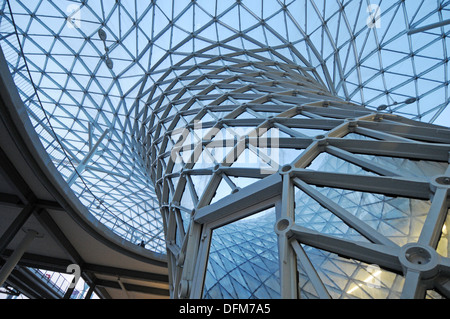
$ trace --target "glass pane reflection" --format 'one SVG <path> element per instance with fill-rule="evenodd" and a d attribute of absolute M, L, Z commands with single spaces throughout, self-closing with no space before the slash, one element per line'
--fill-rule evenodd
<path fill-rule="evenodd" d="M 277 238 L 273 228 L 276 220 L 275 207 L 261 212 L 214 230 L 212 238 L 206 276 L 205 280 L 203 298 L 208 299 L 280 299 L 279 268 Z"/>

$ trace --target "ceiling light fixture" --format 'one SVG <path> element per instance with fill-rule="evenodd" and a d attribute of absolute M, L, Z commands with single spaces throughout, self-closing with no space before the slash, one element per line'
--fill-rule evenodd
<path fill-rule="evenodd" d="M 407 104 L 407 105 L 415 103 L 418 99 L 416 98 L 411 97 L 400 103 L 399 102 L 395 102 L 392 104 L 388 105 L 384 104 L 379 106 L 377 109 L 379 111 L 383 111 L 392 106 L 394 106 L 400 104 Z"/>
<path fill-rule="evenodd" d="M 105 58 L 106 56 L 105 62 L 107 67 L 111 70 L 112 70 L 114 65 L 112 60 L 110 59 L 108 55 L 109 49 L 106 45 L 107 34 L 106 33 L 103 29 L 99 29 L 98 34 L 101 40 L 103 41 L 105 50 Z"/>

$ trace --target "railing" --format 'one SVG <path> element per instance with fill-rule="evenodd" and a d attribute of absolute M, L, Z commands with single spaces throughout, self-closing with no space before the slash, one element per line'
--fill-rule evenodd
<path fill-rule="evenodd" d="M 70 275 L 56 272 L 46 271 L 38 269 L 32 268 L 28 268 L 32 271 L 49 287 L 59 294 L 61 298 L 64 297 L 65 293 L 69 287 L 72 279 Z M 72 294 L 70 299 L 83 299 L 87 292 L 88 286 L 83 282 L 77 285 Z"/>

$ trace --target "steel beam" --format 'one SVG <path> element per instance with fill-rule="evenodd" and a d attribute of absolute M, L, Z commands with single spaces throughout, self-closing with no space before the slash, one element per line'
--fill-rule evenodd
<path fill-rule="evenodd" d="M 19 197 L 19 196 L 13 194 L 7 193 L 0 193 L 0 205 L 4 206 L 22 208 L 22 209 L 26 207 L 26 205 L 22 203 L 22 202 Z M 65 211 L 57 202 L 48 200 L 36 199 L 35 201 L 35 205 L 37 209 L 41 208 L 42 209 L 49 209 L 55 211 Z"/>
<path fill-rule="evenodd" d="M 303 244 L 334 253 L 344 257 L 362 261 L 369 264 L 376 264 L 385 269 L 398 273 L 403 273 L 403 269 L 398 257 L 400 252 L 400 248 L 376 244 L 361 242 L 355 242 L 320 233 L 294 224 L 290 230 L 291 236 Z"/>
<path fill-rule="evenodd" d="M 378 244 L 386 245 L 387 246 L 397 247 L 399 246 L 384 236 L 368 225 L 363 221 L 352 214 L 314 188 L 302 181 L 298 178 L 294 178 L 293 181 L 295 185 L 308 195 L 315 200 L 322 206 L 327 209 L 339 218 L 350 227 L 357 231 L 372 242 Z"/>
<path fill-rule="evenodd" d="M 443 296 L 448 299 L 450 299 L 450 277 L 444 278 L 446 277 L 440 277 L 442 278 L 438 278 L 435 282 L 435 289 Z"/>
<path fill-rule="evenodd" d="M 279 254 L 280 274 L 281 296 L 284 299 L 297 299 L 298 295 L 298 290 L 297 267 L 294 251 L 290 244 L 290 241 L 287 235 L 286 229 L 293 223 L 295 216 L 295 204 L 294 200 L 295 198 L 294 187 L 288 174 L 282 174 L 282 189 L 281 210 L 275 226 L 278 237 L 278 246 Z"/>
<path fill-rule="evenodd" d="M 445 257 L 441 257 L 439 264 L 439 268 L 442 274 L 447 277 L 450 278 L 450 257 L 444 258 Z"/>
<path fill-rule="evenodd" d="M 168 284 L 168 276 L 164 274 L 160 274 L 141 271 L 136 270 L 113 267 L 87 263 L 83 265 L 83 271 L 87 272 L 91 272 L 95 274 L 108 275 L 115 276 L 123 278 L 127 278 L 140 280 L 162 284 Z"/>
<path fill-rule="evenodd" d="M 208 223 L 222 218 L 239 210 L 241 210 L 254 205 L 260 202 L 279 195 L 281 192 L 282 179 L 278 173 L 256 182 L 248 187 L 242 189 L 238 192 L 208 206 L 200 208 L 194 215 L 194 222 L 202 224 Z"/>
<path fill-rule="evenodd" d="M 450 130 L 446 128 L 442 127 L 425 127 L 421 126 L 405 125 L 395 124 L 387 122 L 377 122 L 361 121 L 357 124 L 361 127 L 387 133 L 409 139 L 421 141 L 442 143 L 446 144 L 450 144 Z"/>
<path fill-rule="evenodd" d="M 124 288 L 129 292 L 133 292 L 149 294 L 158 296 L 163 297 L 169 297 L 169 295 L 168 291 L 163 289 L 134 284 L 126 283 L 122 283 Z M 119 290 L 123 290 L 119 282 L 115 281 L 100 279 L 99 278 L 96 282 L 96 287 L 104 287 L 111 288 Z"/>
<path fill-rule="evenodd" d="M 411 35 L 413 35 L 419 33 L 428 31 L 433 29 L 442 27 L 450 24 L 450 19 L 448 20 L 443 20 L 436 23 L 433 23 L 425 26 L 419 27 L 413 29 L 409 29 L 408 33 L 406 34 Z"/>
<path fill-rule="evenodd" d="M 431 196 L 430 183 L 426 181 L 418 179 L 413 179 L 378 176 L 357 175 L 327 172 L 322 172 L 300 169 L 294 169 L 292 175 L 307 183 L 322 187 L 327 187 L 352 190 L 363 192 L 376 193 L 394 197 L 405 197 L 429 200 Z"/>
<path fill-rule="evenodd" d="M 34 214 L 43 227 L 49 232 L 50 236 L 54 238 L 55 240 L 68 255 L 72 262 L 77 264 L 83 266 L 84 262 L 81 256 L 76 249 L 63 232 L 54 221 L 48 212 L 44 210 L 42 210 Z"/>
<path fill-rule="evenodd" d="M 326 146 L 325 151 L 330 154 L 342 159 L 343 160 L 351 163 L 361 167 L 367 170 L 383 176 L 402 176 L 397 172 L 389 169 L 384 166 L 378 164 L 374 162 L 341 149 L 337 148 L 333 146 Z"/>
<path fill-rule="evenodd" d="M 96 276 L 112 276 L 124 278 L 128 278 L 134 280 L 145 281 L 151 283 L 164 284 L 168 284 L 168 276 L 164 274 L 160 274 L 122 268 L 113 267 L 88 263 L 84 263 L 82 269 L 83 273 L 91 273 Z M 67 259 L 63 259 L 45 256 L 27 253 L 24 253 L 18 265 L 22 267 L 28 267 L 57 272 L 66 272 L 67 266 L 74 262 Z M 14 252 L 7 249 L 1 257 L 8 259 Z"/>
<path fill-rule="evenodd" d="M 327 141 L 329 145 L 354 153 L 366 154 L 378 156 L 386 156 L 400 158 L 423 160 L 435 161 L 448 163 L 450 150 L 450 145 L 444 145 L 433 143 L 426 143 L 407 141 L 398 142 L 388 141 L 362 140 L 328 138 Z"/>
<path fill-rule="evenodd" d="M 424 245 L 428 245 L 432 247 L 436 248 L 439 240 L 441 236 L 443 226 L 447 217 L 448 212 L 450 204 L 448 197 L 449 195 L 449 188 L 438 188 L 434 195 L 430 209 L 428 213 L 421 232 L 418 242 Z"/>
<path fill-rule="evenodd" d="M 315 290 L 318 295 L 319 299 L 332 299 L 329 293 L 324 284 L 310 260 L 297 240 L 292 240 L 291 244 L 296 254 L 298 262 L 300 263 L 306 274 L 308 278 L 311 282 Z"/>
<path fill-rule="evenodd" d="M 405 282 L 402 290 L 401 299 L 424 299 L 426 291 L 426 287 L 425 286 L 422 282 L 421 280 L 421 276 L 420 272 L 417 272 L 412 270 L 408 270 L 405 277 Z"/>
<path fill-rule="evenodd" d="M 23 227 L 29 218 L 33 214 L 35 207 L 33 203 L 26 205 L 23 209 L 12 223 L 4 233 L 0 239 L 0 256 L 5 251 L 7 247 L 16 235 Z"/>

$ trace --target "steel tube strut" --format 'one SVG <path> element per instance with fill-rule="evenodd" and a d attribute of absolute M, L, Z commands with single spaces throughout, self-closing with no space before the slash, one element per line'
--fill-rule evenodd
<path fill-rule="evenodd" d="M 215 229 L 258 213 L 259 202 L 271 202 L 278 207 L 273 231 L 278 235 L 279 296 L 283 298 L 299 298 L 298 263 L 305 268 L 320 297 L 329 298 L 329 293 L 299 244 L 305 244 L 363 262 L 376 264 L 386 270 L 413 278 L 399 261 L 400 246 L 393 238 L 370 226 L 352 212 L 314 188 L 320 187 L 385 195 L 387 199 L 399 197 L 427 201 L 435 197 L 423 235 L 423 240 L 436 244 L 445 214 L 443 194 L 434 191 L 430 183 L 430 176 L 421 174 L 413 176 L 404 171 L 396 159 L 415 160 L 421 165 L 448 165 L 450 146 L 450 130 L 388 115 L 384 116 L 361 107 L 341 100 L 323 86 L 309 65 L 297 66 L 284 57 L 283 62 L 270 61 L 263 53 L 278 55 L 271 47 L 245 51 L 230 47 L 229 55 L 206 55 L 202 63 L 195 62 L 195 56 L 188 56 L 175 66 L 180 73 L 165 72 L 154 85 L 162 90 L 153 90 L 147 100 L 150 109 L 142 120 L 141 139 L 147 141 L 141 154 L 155 185 L 165 223 L 165 231 L 170 269 L 171 296 L 175 298 L 199 298 L 211 292 L 204 286 L 209 271 L 208 252 L 214 241 Z M 363 235 L 369 242 L 360 243 L 313 231 L 295 224 L 302 216 L 302 208 L 296 190 L 304 192 L 332 213 L 351 229 Z M 353 170 L 328 169 L 327 163 L 317 164 L 319 156 L 325 153 L 333 155 Z M 384 211 L 373 211 L 374 216 L 384 222 Z M 371 160 L 363 155 L 380 156 L 380 161 Z M 420 296 L 421 276 L 415 289 Z M 356 172 L 353 167 L 360 168 L 362 172 Z"/>
<path fill-rule="evenodd" d="M 8 258 L 6 262 L 0 270 L 0 286 L 4 286 L 3 285 L 22 257 L 30 245 L 33 240 L 38 236 L 37 232 L 33 230 L 28 230 L 25 236 L 20 243 L 15 249 L 13 254 Z"/>

